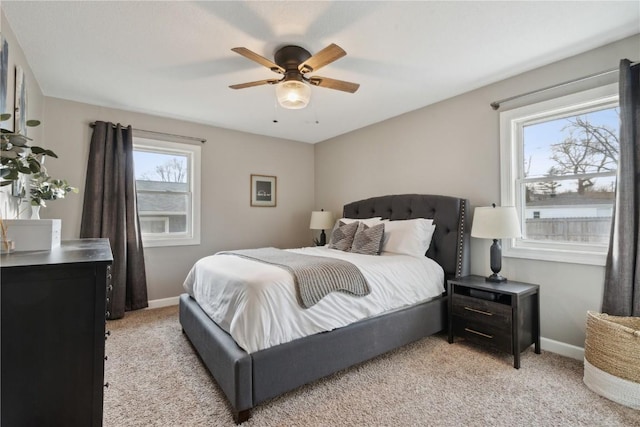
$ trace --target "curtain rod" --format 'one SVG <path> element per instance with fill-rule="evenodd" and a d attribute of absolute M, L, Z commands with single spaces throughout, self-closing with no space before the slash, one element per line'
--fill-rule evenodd
<path fill-rule="evenodd" d="M 557 84 L 540 89 L 535 90 L 521 94 L 506 98 L 490 103 L 490 105 L 494 110 L 498 110 L 501 104 L 505 102 L 539 93 L 545 92 L 550 90 L 555 89 L 586 80 L 618 72 L 620 68 L 613 69 L 596 73 Z M 630 64 L 633 66 L 638 64 L 637 62 Z"/>
<path fill-rule="evenodd" d="M 145 130 L 141 129 L 132 128 L 133 131 L 142 132 L 150 134 L 161 135 L 161 136 L 179 138 L 189 140 L 198 141 L 204 144 L 207 140 L 203 138 L 199 138 L 195 137 L 181 135 L 161 132 Z M 95 127 L 95 122 L 91 122 L 89 127 Z M 113 125 L 114 129 L 117 125 Z"/>

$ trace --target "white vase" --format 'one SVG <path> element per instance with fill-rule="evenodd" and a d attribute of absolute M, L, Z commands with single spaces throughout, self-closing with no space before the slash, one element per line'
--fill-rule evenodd
<path fill-rule="evenodd" d="M 31 219 L 40 219 L 39 212 L 41 206 L 33 206 L 32 204 L 31 209 Z"/>

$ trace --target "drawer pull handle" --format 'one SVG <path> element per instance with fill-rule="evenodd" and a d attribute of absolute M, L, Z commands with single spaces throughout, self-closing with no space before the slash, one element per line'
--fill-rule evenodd
<path fill-rule="evenodd" d="M 465 306 L 464 309 L 470 311 L 481 314 L 489 316 L 492 316 L 493 314 L 493 313 L 480 310 Z"/>
<path fill-rule="evenodd" d="M 491 339 L 493 338 L 493 335 L 491 335 L 479 332 L 472 329 L 466 328 L 465 327 L 465 331 L 478 335 Z"/>
<path fill-rule="evenodd" d="M 104 385 L 105 388 L 109 388 L 109 382 L 106 382 Z"/>

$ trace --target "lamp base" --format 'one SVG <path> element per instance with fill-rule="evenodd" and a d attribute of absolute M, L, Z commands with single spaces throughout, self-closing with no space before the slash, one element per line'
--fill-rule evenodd
<path fill-rule="evenodd" d="M 324 230 L 322 230 L 320 236 L 319 245 L 317 246 L 325 246 L 326 244 L 326 235 Z"/>
<path fill-rule="evenodd" d="M 487 277 L 485 277 L 485 281 L 488 282 L 498 283 L 507 282 L 507 278 L 496 273 L 493 274 Z"/>

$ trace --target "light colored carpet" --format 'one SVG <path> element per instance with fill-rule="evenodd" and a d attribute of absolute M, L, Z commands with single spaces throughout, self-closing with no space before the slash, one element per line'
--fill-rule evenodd
<path fill-rule="evenodd" d="M 511 356 L 492 352 L 461 342 L 449 345 L 444 335 L 430 337 L 298 389 L 258 406 L 244 426 L 570 426 L 640 426 L 640 412 L 614 403 L 590 391 L 582 382 L 583 367 L 581 362 L 546 352 L 536 355 L 531 348 L 523 353 L 521 370 L 513 369 Z M 126 426 L 230 426 L 234 424 L 225 398 L 183 334 L 178 320 L 177 306 L 127 313 L 124 319 L 107 322 L 112 333 L 107 342 L 108 360 L 105 365 L 105 379 L 111 386 L 105 391 L 104 422 L 105 427 Z"/>

